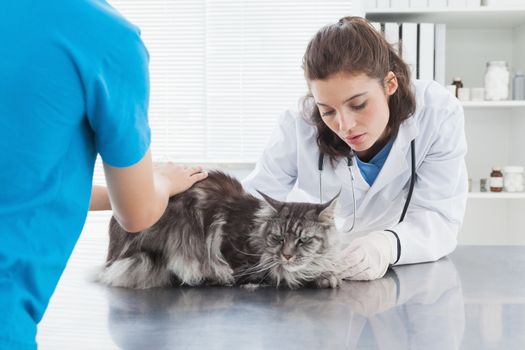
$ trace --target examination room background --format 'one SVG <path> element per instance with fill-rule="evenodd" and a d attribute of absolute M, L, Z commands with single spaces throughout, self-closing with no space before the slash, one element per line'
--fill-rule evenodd
<path fill-rule="evenodd" d="M 238 0 L 108 0 L 125 16 L 140 27 L 143 39 L 150 53 L 151 93 L 149 117 L 152 129 L 152 151 L 155 161 L 169 160 L 189 164 L 200 164 L 209 169 L 220 168 L 242 178 L 251 171 L 267 140 L 281 111 L 294 105 L 307 91 L 301 67 L 301 59 L 307 43 L 318 28 L 350 14 L 381 13 L 379 9 L 371 9 L 365 1 L 261 0 L 246 1 Z M 489 178 L 492 166 L 525 165 L 525 103 L 504 101 L 499 103 L 463 102 L 468 146 L 467 165 L 472 185 L 464 225 L 458 238 L 460 244 L 490 245 L 525 245 L 525 193 L 480 193 L 480 179 Z M 486 62 L 498 60 L 508 61 L 511 77 L 516 70 L 525 70 L 525 18 L 513 18 L 508 21 L 453 18 L 445 13 L 436 17 L 422 17 L 423 22 L 446 23 L 445 68 L 445 83 L 450 84 L 454 77 L 460 76 L 466 87 L 483 87 Z M 79 266 L 78 271 L 104 263 L 107 244 L 107 227 L 111 212 L 95 212 L 88 215 L 87 221 L 72 259 Z M 102 169 L 98 160 L 94 184 L 104 184 Z M 395 13 L 383 18 L 385 22 L 403 22 Z M 56 291 L 65 297 L 78 286 L 65 287 Z M 46 334 L 59 333 L 46 328 L 46 315 L 41 326 Z M 73 317 L 60 327 L 74 327 L 76 321 Z M 69 306 L 63 301 L 64 307 L 73 309 L 77 300 L 71 299 Z M 290 198 L 302 198 L 296 190 Z M 44 345 L 54 339 L 39 339 Z"/>
<path fill-rule="evenodd" d="M 242 1 L 238 0 L 188 1 L 143 1 L 113 0 L 109 2 L 141 28 L 143 38 L 150 52 L 151 89 L 150 120 L 153 134 L 152 151 L 155 159 L 201 164 L 208 168 L 222 168 L 241 177 L 249 173 L 265 145 L 279 115 L 284 109 L 294 107 L 307 88 L 302 74 L 301 59 L 308 41 L 318 28 L 345 15 L 370 13 L 381 12 L 381 1 L 345 1 Z M 480 179 L 488 179 L 493 166 L 525 165 L 525 107 L 523 102 L 504 101 L 496 104 L 464 102 L 466 131 L 468 146 L 467 165 L 471 182 L 467 211 L 463 228 L 458 238 L 460 244 L 525 244 L 525 193 L 506 194 L 480 193 Z M 507 61 L 511 75 L 519 70 L 525 70 L 525 19 L 497 20 L 497 16 L 482 18 L 453 18 L 445 12 L 436 18 L 422 18 L 421 23 L 446 23 L 446 44 L 443 49 L 445 60 L 445 84 L 450 84 L 454 77 L 461 77 L 465 88 L 483 87 L 486 62 L 498 60 Z M 107 220 L 106 215 L 97 213 L 89 215 L 88 224 Z M 105 183 L 99 162 L 95 176 L 95 183 Z M 379 22 L 403 22 L 403 17 L 393 15 Z M 290 196 L 301 199 L 297 191 Z"/>

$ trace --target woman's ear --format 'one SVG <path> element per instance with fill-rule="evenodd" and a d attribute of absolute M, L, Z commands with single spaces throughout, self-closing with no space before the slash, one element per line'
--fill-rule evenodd
<path fill-rule="evenodd" d="M 390 70 L 384 80 L 384 84 L 385 90 L 386 95 L 389 96 L 393 95 L 397 90 L 398 88 L 398 83 L 396 75 L 391 71 Z"/>

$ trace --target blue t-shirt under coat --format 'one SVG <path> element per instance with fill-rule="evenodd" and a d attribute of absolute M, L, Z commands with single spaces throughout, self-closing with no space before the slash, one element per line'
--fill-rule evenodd
<path fill-rule="evenodd" d="M 394 140 L 390 140 L 369 162 L 362 162 L 356 155 L 356 162 L 359 169 L 363 177 L 368 184 L 372 186 L 376 179 L 386 160 L 393 145 Z"/>

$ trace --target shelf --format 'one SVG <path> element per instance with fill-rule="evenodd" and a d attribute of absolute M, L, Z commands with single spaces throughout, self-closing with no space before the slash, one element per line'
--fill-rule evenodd
<path fill-rule="evenodd" d="M 477 199 L 525 199 L 525 192 L 520 192 L 510 193 L 504 192 L 500 193 L 482 192 L 469 192 L 468 194 L 468 198 Z"/>
<path fill-rule="evenodd" d="M 469 101 L 464 101 L 460 103 L 465 107 L 463 108 L 525 108 L 525 101 Z"/>
<path fill-rule="evenodd" d="M 462 8 L 452 9 L 448 8 L 438 9 L 420 8 L 398 9 L 375 9 L 366 11 L 366 18 L 371 21 L 382 22 L 395 22 L 399 23 L 406 22 L 415 22 L 444 23 L 452 27 L 461 28 L 471 28 L 475 27 L 486 28 L 514 28 L 525 24 L 525 7 L 480 7 L 478 8 Z"/>

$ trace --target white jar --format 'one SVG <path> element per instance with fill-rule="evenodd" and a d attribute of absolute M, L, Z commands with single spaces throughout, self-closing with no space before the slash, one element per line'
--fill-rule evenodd
<path fill-rule="evenodd" d="M 509 90 L 510 74 L 507 63 L 506 61 L 491 61 L 487 63 L 487 67 L 485 75 L 485 100 L 492 101 L 496 101 L 507 100 L 509 95 Z"/>
<path fill-rule="evenodd" d="M 523 176 L 524 168 L 521 166 L 508 166 L 504 168 L 504 185 L 505 191 L 510 192 L 522 192 L 524 189 L 524 180 Z"/>

